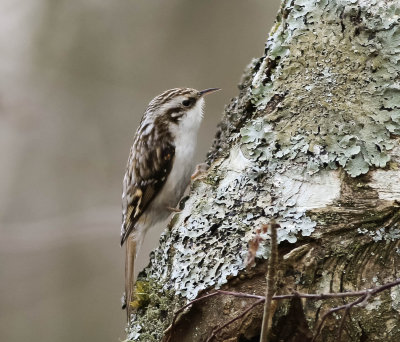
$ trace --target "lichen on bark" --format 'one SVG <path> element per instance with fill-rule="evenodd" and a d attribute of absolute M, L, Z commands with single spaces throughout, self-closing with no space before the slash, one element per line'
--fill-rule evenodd
<path fill-rule="evenodd" d="M 208 159 L 211 166 L 207 173 L 195 181 L 181 213 L 175 215 L 168 229 L 161 237 L 159 247 L 152 252 L 150 264 L 139 276 L 140 281 L 148 284 L 149 300 L 134 314 L 127 337 L 140 341 L 161 341 L 164 330 L 171 322 L 174 309 L 205 291 L 223 286 L 263 294 L 264 260 L 269 256 L 268 239 L 257 252 L 258 264 L 254 269 L 246 270 L 245 262 L 248 242 L 253 238 L 255 228 L 275 217 L 279 223 L 279 293 L 286 293 L 293 289 L 309 293 L 355 290 L 376 285 L 398 276 L 400 247 L 399 210 L 400 190 L 394 181 L 386 181 L 387 176 L 399 177 L 400 147 L 396 136 L 400 131 L 400 24 L 400 5 L 395 0 L 291 0 L 283 2 L 277 21 L 266 44 L 265 55 L 251 63 L 246 70 L 240 86 L 240 94 L 228 105 Z M 361 341 L 400 340 L 400 324 L 395 322 L 400 304 L 398 289 L 377 296 L 365 309 L 358 309 L 345 326 L 344 341 Z M 280 303 L 275 310 L 272 340 L 309 341 L 321 311 L 338 303 L 330 300 L 326 302 L 294 301 Z M 202 341 L 222 319 L 211 310 L 219 309 L 215 299 L 192 312 L 199 320 L 181 328 L 180 341 Z M 244 327 L 236 325 L 225 331 L 225 336 L 256 336 L 260 315 L 256 313 Z M 331 318 L 322 331 L 322 341 L 333 341 L 339 323 Z M 238 309 L 237 303 L 227 312 L 226 319 L 233 316 Z"/>
<path fill-rule="evenodd" d="M 258 111 L 263 111 L 273 96 L 279 94 L 285 97 L 273 113 L 264 118 L 274 125 L 282 157 L 294 158 L 299 153 L 310 153 L 314 156 L 311 167 L 320 169 L 327 166 L 336 170 L 338 163 L 353 177 L 366 173 L 370 167 L 384 167 L 390 159 L 388 151 L 394 146 L 389 133 L 399 133 L 400 129 L 399 115 L 400 111 L 398 74 L 400 70 L 399 62 L 400 44 L 400 29 L 398 23 L 399 8 L 396 2 L 371 1 L 367 2 L 355 1 L 322 1 L 295 1 L 293 6 L 286 6 L 286 17 L 281 19 L 278 27 L 267 43 L 268 52 L 252 83 L 253 100 Z M 272 59 L 276 64 L 273 72 L 266 73 L 265 69 Z"/>

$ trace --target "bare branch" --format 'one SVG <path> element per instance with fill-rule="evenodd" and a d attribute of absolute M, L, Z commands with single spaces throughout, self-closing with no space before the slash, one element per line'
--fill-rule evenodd
<path fill-rule="evenodd" d="M 255 302 L 246 309 L 238 316 L 237 316 L 230 320 L 220 327 L 216 329 L 214 329 L 212 333 L 208 339 L 207 338 L 206 342 L 211 342 L 214 337 L 216 337 L 216 334 L 227 326 L 231 324 L 237 320 L 243 317 L 256 306 L 264 302 L 264 298 L 263 298 L 261 299 L 260 299 Z"/>
<path fill-rule="evenodd" d="M 176 323 L 178 315 L 191 305 L 197 302 L 202 301 L 205 299 L 218 295 L 226 295 L 244 298 L 252 298 L 257 299 L 261 302 L 264 302 L 265 298 L 264 296 L 254 295 L 248 293 L 234 292 L 221 290 L 217 290 L 214 292 L 210 293 L 191 301 L 176 311 L 173 317 L 173 319 L 169 327 L 164 331 L 164 335 L 170 333 L 169 337 L 167 338 L 166 342 L 170 342 L 172 339 L 172 332 L 173 328 Z"/>
<path fill-rule="evenodd" d="M 400 278 L 396 279 L 396 280 L 377 287 L 360 291 L 356 291 L 335 293 L 309 294 L 293 291 L 292 294 L 272 296 L 271 300 L 279 300 L 296 298 L 294 297 L 316 300 L 335 298 L 360 297 L 353 302 L 332 308 L 322 316 L 321 320 L 317 327 L 315 336 L 313 338 L 312 342 L 315 342 L 321 331 L 324 323 L 328 316 L 340 310 L 345 310 L 339 329 L 339 342 L 341 337 L 341 334 L 345 319 L 353 307 L 357 305 L 362 306 L 366 305 L 370 298 L 384 291 L 400 284 Z M 227 326 L 231 324 L 245 315 L 255 307 L 265 301 L 265 296 L 246 293 L 220 290 L 216 290 L 215 292 L 210 293 L 191 301 L 176 311 L 171 324 L 164 332 L 164 334 L 170 333 L 168 338 L 165 340 L 168 342 L 172 341 L 173 328 L 176 323 L 178 315 L 191 305 L 217 295 L 225 295 L 243 298 L 247 298 L 258 299 L 240 314 L 220 327 L 213 331 L 208 340 L 209 342 L 220 331 Z"/>
<path fill-rule="evenodd" d="M 316 332 L 311 342 L 315 342 L 321 331 L 324 323 L 327 317 L 335 312 L 345 309 L 345 310 L 349 310 L 356 305 L 362 303 L 367 295 L 365 293 L 365 295 L 352 302 L 351 303 L 336 307 L 331 309 L 323 315 L 320 322 L 317 327 Z"/>
<path fill-rule="evenodd" d="M 340 323 L 338 335 L 338 342 L 342 341 L 341 340 L 342 334 L 344 323 L 348 314 L 349 314 L 350 310 L 349 306 L 348 308 L 346 308 L 343 314 L 343 316 Z"/>
<path fill-rule="evenodd" d="M 319 324 L 318 325 L 316 333 L 313 338 L 311 342 L 314 342 L 319 335 L 322 329 L 324 323 L 327 317 L 335 312 L 342 310 L 345 310 L 339 329 L 339 342 L 340 340 L 344 321 L 349 311 L 356 305 L 361 306 L 365 306 L 368 302 L 370 298 L 379 293 L 385 290 L 400 284 L 400 278 L 394 281 L 374 288 L 362 291 L 352 292 L 346 293 L 350 296 L 361 295 L 358 299 L 350 303 L 330 309 L 323 315 Z M 338 294 L 343 294 L 342 292 Z"/>
<path fill-rule="evenodd" d="M 175 312 L 171 323 L 169 327 L 164 331 L 164 336 L 169 333 L 171 333 L 170 334 L 167 339 L 166 342 L 170 342 L 172 340 L 173 328 L 179 314 L 180 313 L 186 309 L 188 307 L 195 303 L 203 300 L 207 298 L 212 297 L 221 293 L 217 292 L 214 292 L 209 294 L 208 294 L 191 301 L 179 309 Z"/>
<path fill-rule="evenodd" d="M 312 294 L 300 293 L 295 291 L 291 294 L 283 295 L 279 295 L 273 296 L 273 300 L 291 299 L 295 297 L 318 300 L 332 298 L 358 297 L 366 295 L 369 291 L 372 296 L 385 290 L 400 284 L 400 277 L 394 281 L 386 284 L 369 289 L 358 291 L 343 292 L 335 293 Z"/>

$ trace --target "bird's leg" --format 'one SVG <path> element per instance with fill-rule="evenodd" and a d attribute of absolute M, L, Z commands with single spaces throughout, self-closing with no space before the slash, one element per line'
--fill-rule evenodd
<path fill-rule="evenodd" d="M 207 163 L 203 163 L 196 165 L 196 166 L 195 170 L 191 177 L 192 182 L 193 181 L 200 177 L 208 170 L 209 166 Z"/>

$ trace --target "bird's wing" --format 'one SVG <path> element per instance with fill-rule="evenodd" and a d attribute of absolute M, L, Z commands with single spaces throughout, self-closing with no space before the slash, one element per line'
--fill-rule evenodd
<path fill-rule="evenodd" d="M 135 225 L 145 210 L 159 192 L 165 183 L 172 168 L 175 151 L 175 147 L 169 142 L 164 142 L 161 144 L 154 144 L 154 139 L 149 138 L 140 140 L 132 147 L 124 179 L 122 200 L 123 204 L 123 213 L 121 233 L 121 247 L 129 235 L 134 229 Z"/>

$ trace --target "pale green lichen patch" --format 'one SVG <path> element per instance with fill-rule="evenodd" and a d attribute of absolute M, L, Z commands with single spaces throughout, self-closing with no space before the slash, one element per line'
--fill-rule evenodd
<path fill-rule="evenodd" d="M 261 215 L 263 208 L 257 206 L 257 193 L 263 190 L 256 180 L 261 174 L 256 170 L 247 169 L 248 162 L 237 149 L 230 157 L 219 166 L 220 171 L 215 171 L 216 184 L 202 183 L 196 186 L 194 192 L 185 205 L 185 209 L 179 214 L 179 219 L 172 231 L 168 232 L 162 240 L 160 246 L 155 252 L 148 270 L 149 276 L 165 281 L 166 286 L 174 289 L 175 293 L 189 299 L 195 298 L 199 292 L 213 285 L 219 286 L 227 281 L 227 277 L 236 275 L 240 269 L 245 267 L 244 263 L 247 253 L 247 247 L 248 239 L 244 238 L 247 232 L 253 230 Z M 170 253 L 171 273 L 166 274 L 165 271 L 168 266 L 166 253 Z"/>
<path fill-rule="evenodd" d="M 366 173 L 372 167 L 385 167 L 390 159 L 389 152 L 394 146 L 389 133 L 400 134 L 400 85 L 398 79 L 400 72 L 400 41 L 399 8 L 394 1 L 327 1 L 294 1 L 293 7 L 287 5 L 290 11 L 288 15 L 269 39 L 267 45 L 268 52 L 253 80 L 253 100 L 257 110 L 262 112 L 275 94 L 286 94 L 282 102 L 270 115 L 263 119 L 272 125 L 272 130 L 276 132 L 276 141 L 281 151 L 290 150 L 290 154 L 282 152 L 281 158 L 293 158 L 293 154 L 312 153 L 315 157 L 315 163 L 311 166 L 317 169 L 341 166 L 353 177 Z M 276 60 L 275 70 L 266 72 L 267 60 Z M 259 153 L 254 149 L 253 154 Z"/>
<path fill-rule="evenodd" d="M 369 230 L 365 228 L 360 228 L 357 230 L 359 234 L 366 235 L 370 236 L 375 242 L 382 241 L 390 242 L 399 240 L 400 238 L 400 228 L 396 225 L 386 229 L 382 227 L 378 229 Z"/>
<path fill-rule="evenodd" d="M 226 283 L 230 277 L 235 276 L 246 267 L 246 259 L 248 251 L 248 242 L 254 237 L 255 229 L 268 222 L 273 217 L 279 217 L 280 228 L 278 235 L 280 241 L 296 242 L 299 235 L 308 236 L 314 231 L 315 223 L 305 215 L 306 208 L 297 208 L 295 198 L 300 188 L 294 187 L 294 191 L 278 186 L 283 180 L 274 177 L 271 170 L 243 154 L 238 145 L 232 149 L 229 157 L 210 170 L 208 177 L 213 181 L 195 183 L 190 197 L 185 203 L 185 207 L 175 220 L 173 228 L 162 235 L 159 247 L 152 253 L 150 265 L 140 277 L 139 281 L 157 282 L 165 290 L 172 290 L 177 298 L 194 299 L 202 291 L 211 287 L 217 288 Z M 139 316 L 130 336 L 142 341 L 140 323 L 143 317 Z M 269 257 L 268 241 L 257 251 L 257 257 L 262 258 Z M 263 133 L 248 137 L 248 142 L 263 141 Z M 285 174 L 290 177 L 289 168 Z M 266 131 L 260 126 L 260 131 Z"/>
<path fill-rule="evenodd" d="M 288 168 L 278 177 L 274 177 L 274 170 L 254 162 L 252 158 L 243 154 L 247 150 L 237 147 L 232 149 L 230 156 L 209 173 L 214 179 L 214 183 L 202 182 L 194 186 L 192 195 L 185 204 L 185 208 L 179 215 L 172 230 L 162 237 L 159 248 L 153 254 L 150 266 L 147 270 L 147 276 L 153 279 L 162 280 L 166 288 L 172 288 L 176 294 L 189 299 L 196 298 L 199 292 L 212 286 L 218 287 L 227 282 L 228 277 L 237 275 L 239 271 L 245 268 L 248 241 L 253 238 L 255 229 L 268 222 L 273 217 L 279 217 L 280 228 L 278 233 L 279 241 L 296 242 L 299 235 L 310 236 L 316 224 L 305 215 L 307 208 L 297 206 L 297 196 L 300 190 L 300 181 L 291 187 L 285 187 L 283 177 L 290 179 L 294 175 L 300 175 L 297 165 L 294 170 Z M 261 125 L 257 128 L 261 131 L 247 137 L 248 142 L 262 141 L 264 133 L 271 133 Z M 267 244 L 257 252 L 259 257 L 268 257 Z"/>
<path fill-rule="evenodd" d="M 400 286 L 397 286 L 390 289 L 390 295 L 392 302 L 391 306 L 392 306 L 393 309 L 400 313 Z"/>
<path fill-rule="evenodd" d="M 367 306 L 366 304 L 365 308 L 370 311 L 375 310 L 379 310 L 381 305 L 382 305 L 382 301 L 379 296 L 378 296 L 374 298 L 374 299 L 367 303 Z"/>

